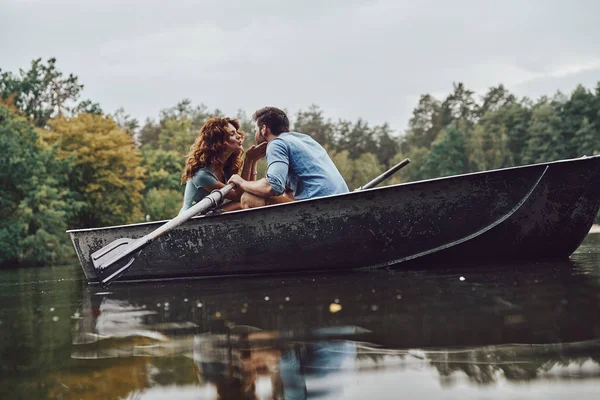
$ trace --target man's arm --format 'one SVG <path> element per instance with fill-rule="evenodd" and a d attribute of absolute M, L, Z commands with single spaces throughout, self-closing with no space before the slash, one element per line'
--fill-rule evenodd
<path fill-rule="evenodd" d="M 228 183 L 234 183 L 238 187 L 244 192 L 250 193 L 260 197 L 266 198 L 271 197 L 277 195 L 269 183 L 265 178 L 255 181 L 247 181 L 240 177 L 239 175 L 235 174 L 229 179 Z"/>
<path fill-rule="evenodd" d="M 288 171 L 289 158 L 287 152 L 287 147 L 283 141 L 275 139 L 266 148 L 266 152 L 270 154 L 267 158 L 269 162 L 267 169 L 266 177 L 256 181 L 248 181 L 237 175 L 233 175 L 228 182 L 233 183 L 243 191 L 263 198 L 267 198 L 283 194 L 285 191 L 285 184 Z"/>

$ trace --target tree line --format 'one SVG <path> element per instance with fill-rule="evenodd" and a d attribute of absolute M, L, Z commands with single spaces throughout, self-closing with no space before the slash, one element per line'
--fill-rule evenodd
<path fill-rule="evenodd" d="M 187 153 L 201 126 L 211 117 L 224 115 L 220 109 L 209 109 L 205 104 L 195 105 L 187 99 L 161 111 L 157 119 L 148 118 L 142 124 L 121 108 L 112 113 L 105 113 L 99 104 L 88 99 L 80 100 L 83 87 L 76 75 L 61 73 L 54 58 L 45 61 L 38 59 L 16 73 L 0 70 L 0 179 L 3 189 L 0 195 L 0 263 L 50 263 L 73 254 L 65 229 L 103 226 L 172 218 L 181 206 L 183 191 L 180 179 Z M 600 151 L 600 82 L 593 92 L 578 85 L 569 96 L 561 93 L 535 100 L 518 98 L 501 85 L 491 88 L 480 98 L 461 83 L 455 83 L 450 94 L 441 100 L 427 94 L 421 96 L 404 132 L 400 134 L 387 124 L 373 125 L 360 118 L 354 121 L 328 118 L 324 110 L 314 104 L 291 115 L 293 130 L 311 135 L 326 148 L 351 189 L 362 185 L 406 157 L 411 157 L 412 163 L 384 184 L 388 184 L 595 154 Z M 246 148 L 253 143 L 253 124 L 248 115 L 240 110 L 236 115 L 246 136 L 244 142 Z M 265 172 L 264 160 L 259 166 L 259 175 Z"/>

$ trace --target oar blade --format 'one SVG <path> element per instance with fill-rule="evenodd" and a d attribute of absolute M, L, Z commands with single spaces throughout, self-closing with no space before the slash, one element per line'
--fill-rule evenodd
<path fill-rule="evenodd" d="M 127 238 L 122 238 L 114 241 L 105 246 L 91 255 L 93 264 L 95 268 L 98 269 L 109 260 L 116 255 L 120 253 L 126 249 L 134 240 Z"/>
<path fill-rule="evenodd" d="M 109 267 L 101 269 L 97 269 L 98 276 L 101 284 L 105 287 L 109 285 L 112 281 L 117 279 L 126 272 L 131 265 L 134 261 L 135 257 L 122 259 L 110 265 Z"/>
<path fill-rule="evenodd" d="M 127 238 L 122 238 L 114 241 L 105 246 L 91 255 L 93 264 L 97 274 L 102 284 L 105 285 L 122 275 L 132 263 L 134 259 L 133 257 L 127 257 L 115 263 L 115 258 L 121 254 L 126 252 L 135 240 Z M 107 265 L 111 260 L 111 263 Z"/>

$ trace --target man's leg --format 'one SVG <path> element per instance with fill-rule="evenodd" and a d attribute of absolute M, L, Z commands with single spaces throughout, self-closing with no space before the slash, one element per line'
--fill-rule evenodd
<path fill-rule="evenodd" d="M 244 192 L 241 197 L 240 202 L 243 210 L 244 209 L 253 208 L 265 206 L 266 204 L 267 199 L 255 195 L 247 192 Z"/>
<path fill-rule="evenodd" d="M 247 192 L 244 192 L 241 197 L 241 203 L 242 209 L 254 208 L 261 207 L 266 205 L 270 205 L 290 202 L 295 201 L 287 196 L 274 196 L 269 198 L 265 198 L 257 196 Z"/>

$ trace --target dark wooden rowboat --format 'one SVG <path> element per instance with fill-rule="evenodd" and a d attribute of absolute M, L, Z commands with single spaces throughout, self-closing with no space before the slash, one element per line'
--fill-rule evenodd
<path fill-rule="evenodd" d="M 441 258 L 445 263 L 490 260 L 567 258 L 581 243 L 588 232 L 600 207 L 600 156 L 594 156 L 420 181 L 218 215 L 196 217 L 148 245 L 140 254 L 121 280 L 144 280 L 300 271 L 315 271 L 382 267 L 413 260 L 434 261 Z M 90 283 L 98 283 L 98 277 L 90 255 L 120 237 L 140 238 L 160 226 L 163 221 L 129 225 L 69 231 L 84 272 Z"/>

